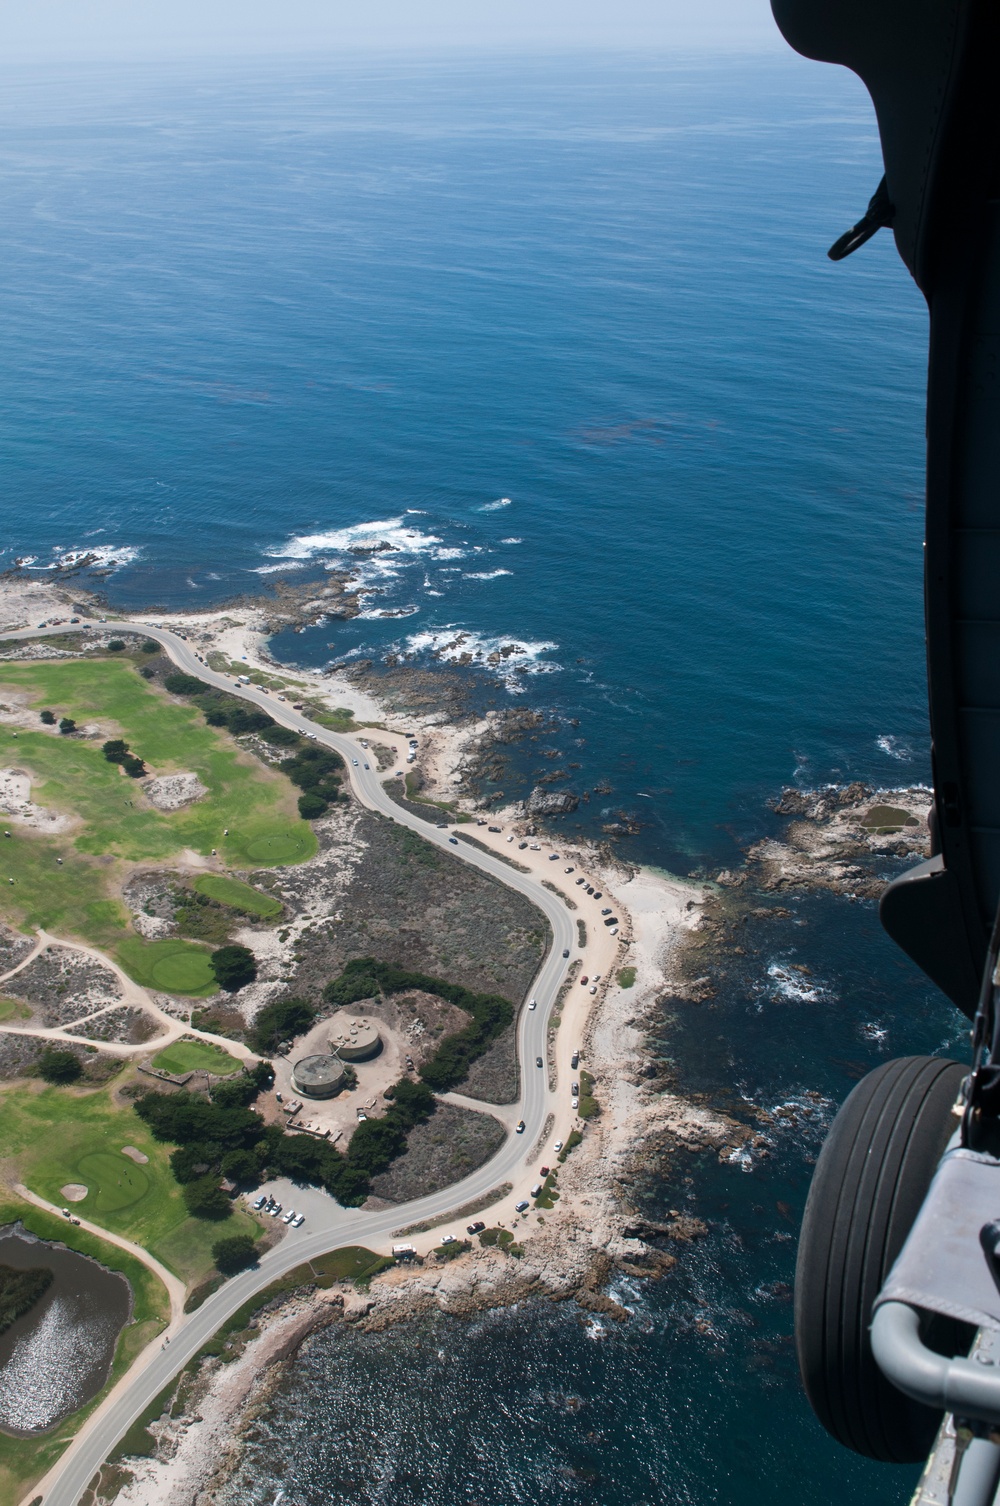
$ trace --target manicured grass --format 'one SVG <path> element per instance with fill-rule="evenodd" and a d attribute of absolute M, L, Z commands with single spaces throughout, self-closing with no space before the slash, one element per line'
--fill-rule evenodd
<path fill-rule="evenodd" d="M 210 1246 L 222 1233 L 257 1232 L 258 1224 L 234 1204 L 234 1215 L 222 1225 L 189 1217 L 179 1187 L 169 1169 L 168 1158 L 173 1147 L 156 1142 L 131 1107 L 114 1103 L 111 1084 L 95 1090 L 31 1086 L 0 1089 L 0 1144 L 16 1164 L 19 1178 L 33 1191 L 59 1207 L 64 1203 L 61 1186 L 74 1181 L 88 1187 L 88 1196 L 75 1206 L 75 1212 L 142 1245 L 188 1282 L 198 1279 L 212 1266 Z M 138 1165 L 120 1151 L 127 1144 L 148 1156 L 148 1164 Z"/>
<path fill-rule="evenodd" d="M 149 942 L 139 937 L 131 936 L 124 939 L 117 948 L 118 961 L 135 981 L 147 987 L 195 997 L 207 997 L 219 990 L 210 963 L 211 952 L 208 948 L 174 937 Z"/>
<path fill-rule="evenodd" d="M 113 896 L 126 862 L 176 860 L 186 848 L 207 855 L 215 849 L 227 865 L 242 868 L 303 861 L 317 850 L 311 827 L 296 816 L 297 791 L 286 778 L 243 753 L 226 731 L 209 727 L 198 709 L 144 682 L 130 662 L 114 659 L 0 664 L 0 687 L 27 693 L 37 708 L 45 707 L 101 729 L 95 737 L 64 737 L 44 732 L 0 726 L 0 760 L 26 769 L 32 777 L 32 799 L 76 819 L 74 826 L 60 835 L 43 836 L 22 827 L 11 827 L 12 837 L 0 840 L 0 895 L 4 914 L 26 929 L 39 925 L 63 935 L 78 935 L 105 947 L 123 938 L 129 927 L 128 914 Z M 142 794 L 142 783 L 126 777 L 100 753 L 104 739 L 121 735 L 156 774 L 188 769 L 197 774 L 209 794 L 176 812 L 153 809 Z"/>
<path fill-rule="evenodd" d="M 194 880 L 193 887 L 196 891 L 223 904 L 242 910 L 266 919 L 274 917 L 281 913 L 283 907 L 279 901 L 240 881 L 223 875 L 205 873 L 200 875 Z"/>
<path fill-rule="evenodd" d="M 108 1268 L 124 1273 L 133 1290 L 133 1316 L 120 1335 L 110 1378 L 103 1392 L 49 1433 L 37 1438 L 14 1438 L 0 1433 L 0 1500 L 14 1502 L 22 1498 L 33 1483 L 55 1463 L 82 1423 L 137 1355 L 165 1327 L 169 1317 L 169 1296 L 159 1279 L 135 1257 L 56 1216 L 51 1215 L 7 1194 L 0 1201 L 0 1225 L 19 1220 L 37 1237 L 57 1241 L 95 1258 Z"/>
<path fill-rule="evenodd" d="M 161 1051 L 153 1060 L 153 1067 L 178 1075 L 195 1070 L 203 1070 L 219 1075 L 230 1075 L 240 1070 L 241 1063 L 227 1052 L 212 1043 L 194 1040 L 180 1040 Z"/>

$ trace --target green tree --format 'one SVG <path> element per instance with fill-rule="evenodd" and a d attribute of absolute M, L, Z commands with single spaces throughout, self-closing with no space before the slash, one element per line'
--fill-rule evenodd
<path fill-rule="evenodd" d="M 122 739 L 110 739 L 103 744 L 102 749 L 103 755 L 110 762 L 119 764 L 129 751 L 129 744 Z"/>
<path fill-rule="evenodd" d="M 184 1185 L 182 1194 L 186 1207 L 192 1216 L 204 1219 L 221 1221 L 229 1218 L 232 1213 L 232 1203 L 214 1175 L 206 1175 Z"/>
<path fill-rule="evenodd" d="M 282 725 L 276 724 L 263 731 L 262 735 L 265 741 L 272 745 L 290 747 L 299 744 L 299 735 L 292 729 Z"/>
<path fill-rule="evenodd" d="M 41 1052 L 38 1062 L 38 1068 L 41 1075 L 47 1082 L 59 1085 L 69 1084 L 79 1079 L 82 1075 L 82 1066 L 78 1058 L 71 1051 L 47 1048 Z"/>
<path fill-rule="evenodd" d="M 110 652 L 122 652 L 125 648 L 125 644 L 123 640 L 119 639 L 111 639 L 107 646 Z"/>
<path fill-rule="evenodd" d="M 142 677 L 148 680 L 155 678 L 155 672 L 149 665 L 141 665 L 139 671 Z"/>
<path fill-rule="evenodd" d="M 57 718 L 51 710 L 45 709 L 40 712 L 40 719 L 44 725 L 55 725 Z"/>
<path fill-rule="evenodd" d="M 74 718 L 64 717 L 59 721 L 59 730 L 62 735 L 69 735 L 76 732 L 77 728 Z"/>
<path fill-rule="evenodd" d="M 159 652 L 159 646 L 154 640 L 147 640 L 142 643 L 141 648 L 142 652 L 146 654 L 153 654 Z"/>
<path fill-rule="evenodd" d="M 318 795 L 311 793 L 305 793 L 298 797 L 298 810 L 300 817 L 306 820 L 315 820 L 325 814 L 328 809 L 328 802 Z"/>
<path fill-rule="evenodd" d="M 250 1151 L 239 1149 L 229 1152 L 222 1158 L 221 1167 L 224 1176 L 241 1185 L 253 1185 L 259 1180 L 259 1162 Z"/>
<path fill-rule="evenodd" d="M 211 953 L 210 964 L 214 975 L 221 988 L 229 992 L 235 992 L 256 979 L 257 973 L 256 963 L 253 952 L 246 947 L 238 944 L 233 944 L 219 949 Z"/>
<path fill-rule="evenodd" d="M 136 756 L 127 753 L 120 761 L 121 765 L 129 777 L 136 778 L 143 777 L 147 772 L 146 767 L 142 759 Z"/>
<path fill-rule="evenodd" d="M 315 1019 L 316 1011 L 307 1001 L 296 998 L 287 998 L 267 1005 L 258 1012 L 249 1033 L 249 1040 L 254 1050 L 263 1053 L 276 1051 L 282 1043 L 301 1034 L 311 1026 Z"/>
<path fill-rule="evenodd" d="M 257 1258 L 254 1239 L 246 1233 L 223 1238 L 212 1245 L 212 1257 L 218 1271 L 225 1276 L 231 1276 L 255 1263 Z"/>

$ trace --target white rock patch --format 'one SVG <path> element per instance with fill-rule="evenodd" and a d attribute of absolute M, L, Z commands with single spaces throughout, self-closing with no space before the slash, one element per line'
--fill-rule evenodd
<path fill-rule="evenodd" d="M 156 808 L 163 811 L 174 811 L 201 798 L 209 792 L 193 772 L 179 772 L 157 777 L 150 781 L 143 787 L 147 797 Z"/>
<path fill-rule="evenodd" d="M 33 803 L 30 798 L 31 788 L 30 776 L 22 769 L 0 769 L 0 814 L 22 824 L 50 833 L 60 832 L 72 823 L 70 818 L 48 810 Z"/>

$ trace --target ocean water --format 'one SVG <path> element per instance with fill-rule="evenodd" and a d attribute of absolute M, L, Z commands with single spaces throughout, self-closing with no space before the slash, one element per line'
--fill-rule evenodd
<path fill-rule="evenodd" d="M 765 801 L 783 786 L 862 777 L 884 785 L 928 779 L 920 582 L 925 311 L 885 235 L 836 268 L 824 249 L 862 210 L 882 171 L 870 105 L 851 76 L 778 54 L 717 59 L 658 56 L 353 60 L 5 75 L 0 97 L 0 392 L 4 563 L 27 557 L 39 571 L 79 551 L 97 551 L 114 606 L 206 607 L 239 593 L 353 564 L 367 587 L 362 617 L 277 638 L 275 653 L 306 665 L 407 653 L 416 664 L 513 643 L 500 669 L 476 672 L 475 703 L 546 707 L 570 788 L 613 787 L 568 819 L 588 832 L 624 813 L 638 829 L 625 850 L 676 872 L 714 871 L 769 825 Z M 904 1501 L 913 1473 L 863 1464 L 829 1442 L 810 1418 L 795 1381 L 789 1294 L 797 1219 L 824 1124 L 857 1075 L 889 1053 L 961 1048 L 957 1017 L 881 935 L 871 907 L 816 896 L 747 935 L 743 955 L 723 960 L 717 1000 L 664 1022 L 662 1047 L 685 1086 L 732 1105 L 793 1108 L 766 1156 L 723 1167 L 701 1157 L 636 1190 L 653 1213 L 682 1203 L 710 1221 L 710 1235 L 666 1282 L 622 1292 L 634 1321 L 601 1330 L 567 1305 L 434 1323 L 376 1339 L 336 1333 L 312 1341 L 225 1501 L 350 1502 L 776 1502 Z M 537 778 L 536 749 L 515 754 L 508 794 Z"/>

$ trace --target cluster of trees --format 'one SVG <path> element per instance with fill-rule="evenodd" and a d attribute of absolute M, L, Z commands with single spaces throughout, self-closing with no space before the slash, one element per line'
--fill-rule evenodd
<path fill-rule="evenodd" d="M 416 989 L 435 994 L 471 1015 L 470 1023 L 442 1040 L 433 1056 L 421 1069 L 420 1077 L 435 1092 L 447 1091 L 463 1081 L 472 1062 L 481 1055 L 513 1020 L 513 1006 L 502 996 L 475 992 L 459 985 L 367 957 L 349 961 L 339 977 L 327 985 L 324 995 L 328 1002 L 344 1006 L 377 994 Z"/>
<path fill-rule="evenodd" d="M 343 766 L 339 756 L 327 749 L 307 743 L 290 759 L 283 763 L 282 770 L 303 792 L 298 801 L 299 814 L 305 819 L 315 819 L 324 814 L 328 808 L 340 795 L 340 774 Z"/>
<path fill-rule="evenodd" d="M 143 760 L 130 752 L 128 743 L 121 739 L 110 739 L 103 744 L 102 749 L 105 758 L 110 762 L 120 765 L 130 777 L 137 778 L 144 776 L 147 771 Z"/>
<path fill-rule="evenodd" d="M 256 962 L 253 952 L 247 947 L 237 944 L 231 944 L 211 952 L 210 965 L 213 973 L 221 988 L 229 992 L 236 992 L 242 987 L 256 980 L 257 974 Z"/>
<path fill-rule="evenodd" d="M 67 735 L 77 732 L 77 726 L 74 719 L 64 716 L 58 723 L 60 733 Z M 50 709 L 45 709 L 40 712 L 40 719 L 43 724 L 51 726 L 56 724 L 57 720 L 56 716 Z"/>
<path fill-rule="evenodd" d="M 249 1031 L 248 1039 L 253 1049 L 262 1054 L 277 1052 L 284 1043 L 304 1033 L 313 1023 L 316 1017 L 316 1010 L 309 1002 L 298 998 L 280 999 L 265 1006 L 258 1013 Z"/>
<path fill-rule="evenodd" d="M 213 1088 L 210 1100 L 184 1091 L 172 1095 L 151 1090 L 136 1100 L 134 1107 L 156 1140 L 176 1145 L 170 1159 L 172 1173 L 182 1186 L 185 1205 L 194 1216 L 220 1220 L 229 1217 L 233 1206 L 220 1184 L 223 1175 L 242 1185 L 254 1185 L 265 1176 L 285 1175 L 301 1183 L 322 1186 L 345 1206 L 359 1206 L 367 1194 L 367 1174 L 326 1141 L 287 1132 L 280 1124 L 268 1125 L 249 1108 L 261 1089 L 274 1080 L 270 1062 L 260 1062 L 252 1071 L 224 1080 Z"/>

